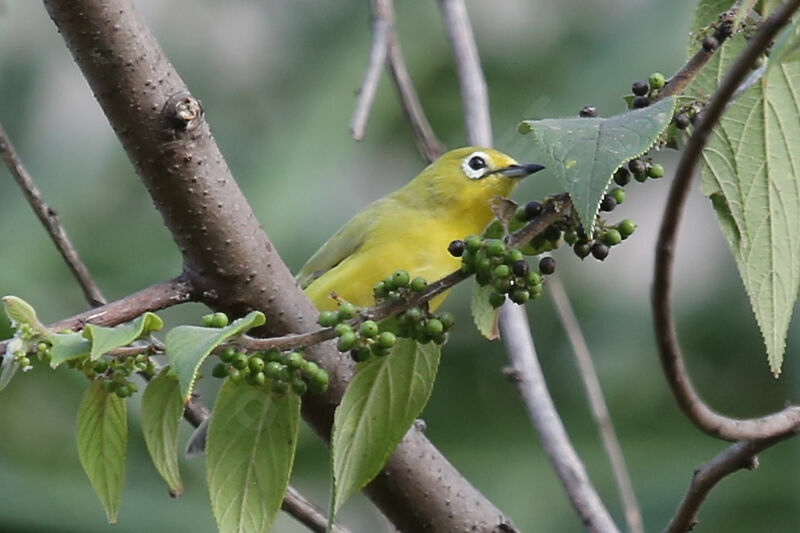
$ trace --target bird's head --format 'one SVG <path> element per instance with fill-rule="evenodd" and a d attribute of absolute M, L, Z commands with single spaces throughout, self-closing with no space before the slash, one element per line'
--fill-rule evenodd
<path fill-rule="evenodd" d="M 518 163 L 511 157 L 494 149 L 477 147 L 465 147 L 452 150 L 444 154 L 425 169 L 419 177 L 438 200 L 453 202 L 466 206 L 480 204 L 488 207 L 488 201 L 495 196 L 509 196 L 520 179 L 543 169 L 543 166 L 535 163 L 523 164 Z"/>

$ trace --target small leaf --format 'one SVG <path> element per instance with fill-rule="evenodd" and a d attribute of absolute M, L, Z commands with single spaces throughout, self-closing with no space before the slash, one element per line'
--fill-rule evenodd
<path fill-rule="evenodd" d="M 169 331 L 166 337 L 166 355 L 170 365 L 177 373 L 182 398 L 185 402 L 189 399 L 199 367 L 215 347 L 232 337 L 243 333 L 252 328 L 262 326 L 265 322 L 265 316 L 260 311 L 252 311 L 248 315 L 237 320 L 223 328 L 210 328 L 194 326 L 179 326 Z"/>
<path fill-rule="evenodd" d="M 675 105 L 675 98 L 668 97 L 648 107 L 627 112 L 608 118 L 577 118 L 524 121 L 519 128 L 521 132 L 532 132 L 533 141 L 543 152 L 548 166 L 573 200 L 576 211 L 588 233 L 593 232 L 594 220 L 603 196 L 616 170 L 629 160 L 641 155 L 650 149 L 670 123 Z"/>
<path fill-rule="evenodd" d="M 333 433 L 331 442 L 333 459 L 334 491 L 330 521 L 334 520 L 336 512 L 347 499 L 362 488 L 378 474 L 427 402 L 432 390 L 440 357 L 441 347 L 432 343 L 421 345 L 410 339 L 400 339 L 387 356 L 372 359 L 359 367 L 335 412 Z"/>
<path fill-rule="evenodd" d="M 2 298 L 6 313 L 11 322 L 12 327 L 17 328 L 23 324 L 27 324 L 32 327 L 35 333 L 43 333 L 47 329 L 41 324 L 33 307 L 22 299 L 12 295 L 9 295 Z"/>
<path fill-rule="evenodd" d="M 213 513 L 221 532 L 267 532 L 281 506 L 293 464 L 299 426 L 300 398 L 294 394 L 275 396 L 269 392 L 269 387 L 254 387 L 234 384 L 228 379 L 223 383 L 216 400 L 208 431 L 206 464 L 207 480 Z"/>
<path fill-rule="evenodd" d="M 474 322 L 479 332 L 487 339 L 492 340 L 499 338 L 499 330 L 498 323 L 499 309 L 492 307 L 489 301 L 489 295 L 494 291 L 491 285 L 482 286 L 476 283 L 473 287 L 471 302 L 471 311 Z"/>
<path fill-rule="evenodd" d="M 0 392 L 7 387 L 20 365 L 14 361 L 13 353 L 10 351 L 11 345 L 14 341 L 19 341 L 21 344 L 21 340 L 17 338 L 14 338 L 9 341 L 6 354 L 2 355 L 2 360 L 0 363 Z"/>
<path fill-rule="evenodd" d="M 90 385 L 84 396 L 78 412 L 77 428 L 78 450 L 81 463 L 94 489 L 105 508 L 109 523 L 116 523 L 119 509 L 124 478 L 126 451 L 128 434 L 125 402 L 115 394 L 106 391 L 101 380 L 94 380 Z"/>
<path fill-rule="evenodd" d="M 770 54 L 769 63 L 769 68 L 792 62 L 800 61 L 800 17 L 793 24 L 785 29 L 778 38 Z"/>
<path fill-rule="evenodd" d="M 183 404 L 177 380 L 168 375 L 168 369 L 164 369 L 157 377 L 150 381 L 143 395 L 142 402 L 142 428 L 146 445 L 155 466 L 161 476 L 167 482 L 171 496 L 176 497 L 182 494 L 183 488 L 178 465 L 178 433 L 179 425 L 183 411 Z"/>
<path fill-rule="evenodd" d="M 113 350 L 130 344 L 137 339 L 148 334 L 153 331 L 159 331 L 163 326 L 163 320 L 152 312 L 147 312 L 133 321 L 113 327 L 107 327 L 89 324 L 83 329 L 83 336 L 91 341 L 91 351 L 90 356 L 91 360 L 97 360 L 100 356 Z"/>
<path fill-rule="evenodd" d="M 92 347 L 92 343 L 81 334 L 76 332 L 68 332 L 66 333 L 53 333 L 49 334 L 48 339 L 52 344 L 51 353 L 52 355 L 50 363 L 51 368 L 55 369 L 61 364 L 70 360 L 88 356 Z"/>

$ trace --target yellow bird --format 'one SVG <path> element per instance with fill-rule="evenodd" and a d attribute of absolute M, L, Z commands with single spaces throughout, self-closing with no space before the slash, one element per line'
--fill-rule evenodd
<path fill-rule="evenodd" d="M 520 179 L 544 168 L 537 164 L 519 164 L 511 157 L 493 149 L 476 147 L 465 147 L 446 152 L 404 187 L 372 203 L 350 220 L 315 253 L 297 274 L 297 281 L 319 310 L 334 310 L 338 305 L 330 296 L 334 292 L 340 297 L 358 306 L 373 305 L 373 286 L 399 269 L 406 270 L 412 277 L 421 276 L 432 282 L 459 268 L 460 260 L 450 255 L 446 249 L 451 241 L 480 233 L 494 217 L 488 202 L 495 196 L 509 196 Z M 443 295 L 431 301 L 432 311 L 445 299 Z"/>

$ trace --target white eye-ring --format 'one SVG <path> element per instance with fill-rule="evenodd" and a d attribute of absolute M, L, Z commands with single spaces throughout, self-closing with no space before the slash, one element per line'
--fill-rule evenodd
<path fill-rule="evenodd" d="M 479 179 L 485 176 L 488 172 L 488 156 L 484 152 L 476 151 L 471 154 L 462 160 L 462 169 L 466 176 L 471 179 Z"/>

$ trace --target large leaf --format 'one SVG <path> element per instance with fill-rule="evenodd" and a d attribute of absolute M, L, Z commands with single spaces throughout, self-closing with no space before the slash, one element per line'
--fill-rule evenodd
<path fill-rule="evenodd" d="M 499 338 L 499 329 L 498 325 L 499 309 L 492 306 L 489 302 L 489 296 L 493 291 L 493 287 L 489 285 L 482 286 L 476 283 L 473 286 L 471 301 L 471 313 L 475 324 L 479 332 L 487 339 L 492 340 Z"/>
<path fill-rule="evenodd" d="M 268 531 L 282 503 L 289 479 L 294 458 L 299 424 L 300 400 L 296 394 L 276 396 L 269 392 L 269 387 L 254 387 L 234 384 L 228 379 L 223 383 L 216 400 L 208 432 L 206 468 L 211 504 L 220 532 L 255 533 Z"/>
<path fill-rule="evenodd" d="M 329 520 L 333 521 L 338 510 L 347 499 L 362 488 L 377 475 L 427 402 L 431 393 L 440 357 L 441 347 L 432 343 L 421 345 L 410 339 L 400 339 L 388 356 L 372 359 L 359 367 L 335 412 L 332 440 L 334 491 Z"/>
<path fill-rule="evenodd" d="M 81 334 L 76 332 L 67 332 L 65 333 L 53 333 L 48 336 L 48 340 L 52 344 L 51 351 L 52 356 L 50 362 L 51 368 L 56 368 L 61 364 L 67 361 L 89 355 L 93 344 Z"/>
<path fill-rule="evenodd" d="M 194 326 L 179 326 L 169 331 L 165 339 L 166 349 L 166 355 L 170 365 L 176 372 L 180 386 L 181 395 L 184 401 L 188 401 L 199 368 L 202 363 L 215 347 L 232 337 L 243 333 L 252 328 L 265 324 L 265 317 L 262 312 L 254 311 L 223 328 L 210 328 Z"/>
<path fill-rule="evenodd" d="M 95 360 L 114 349 L 126 346 L 141 337 L 147 335 L 151 332 L 160 330 L 163 326 L 163 320 L 153 313 L 147 312 L 132 321 L 113 327 L 107 327 L 89 324 L 83 329 L 83 336 L 91 341 L 90 360 Z"/>
<path fill-rule="evenodd" d="M 32 306 L 22 299 L 13 295 L 9 295 L 2 298 L 6 314 L 10 320 L 12 327 L 17 328 L 23 324 L 27 324 L 33 328 L 34 333 L 44 333 L 46 329 L 37 318 L 37 314 Z"/>
<path fill-rule="evenodd" d="M 703 192 L 710 198 L 723 232 L 730 246 L 765 342 L 770 369 L 776 376 L 780 372 L 785 346 L 785 340 L 800 281 L 800 154 L 797 149 L 800 144 L 800 62 L 790 60 L 771 65 L 766 74 L 738 96 L 726 111 L 703 152 Z M 743 35 L 736 35 L 725 43 L 689 88 L 690 94 L 710 95 L 746 44 Z M 703 24 L 703 15 L 725 7 L 726 2 L 701 2 L 696 25 Z"/>
<path fill-rule="evenodd" d="M 178 429 L 183 410 L 183 404 L 177 380 L 165 369 L 149 383 L 143 395 L 142 402 L 142 428 L 146 445 L 155 466 L 162 477 L 167 483 L 171 494 L 176 497 L 182 494 L 183 488 L 178 465 Z"/>
<path fill-rule="evenodd" d="M 571 197 L 576 210 L 588 234 L 593 230 L 593 223 L 601 201 L 615 171 L 628 161 L 643 154 L 651 148 L 670 123 L 675 105 L 675 98 L 666 98 L 648 107 L 627 112 L 608 118 L 572 118 L 523 121 L 518 128 L 521 133 L 532 133 L 532 138 L 547 160 L 547 165 Z"/>
<path fill-rule="evenodd" d="M 78 450 L 81 463 L 104 507 L 110 524 L 116 523 L 124 480 L 127 437 L 126 403 L 115 394 L 105 390 L 102 380 L 92 381 L 84 396 L 78 412 L 77 428 Z"/>

